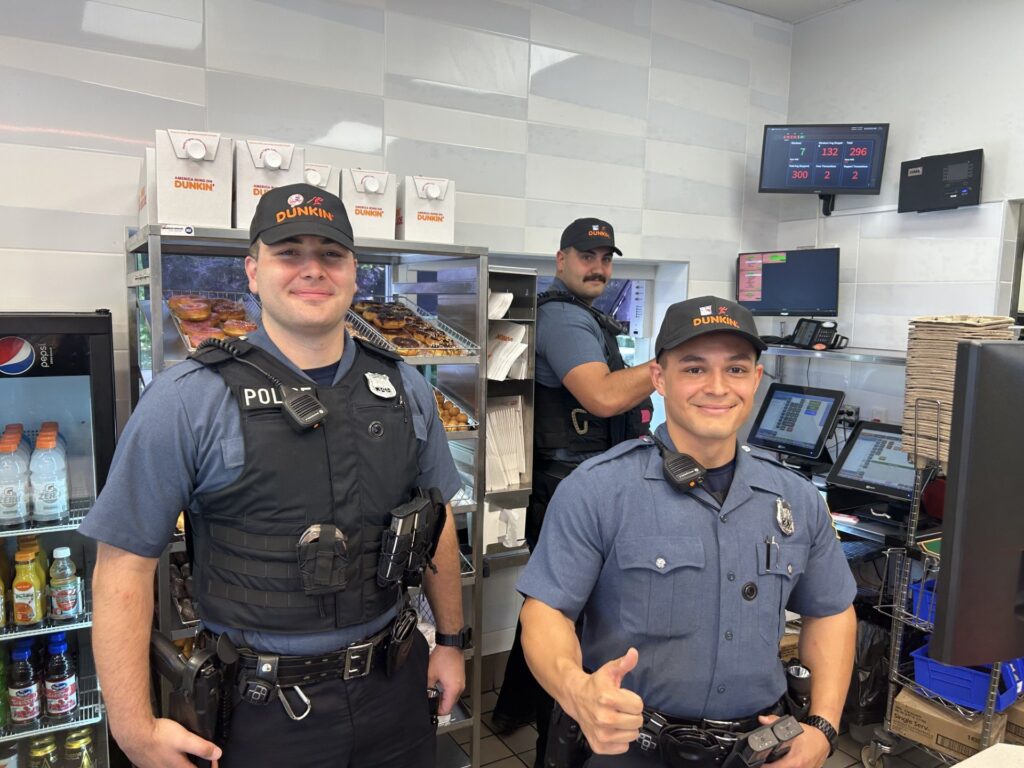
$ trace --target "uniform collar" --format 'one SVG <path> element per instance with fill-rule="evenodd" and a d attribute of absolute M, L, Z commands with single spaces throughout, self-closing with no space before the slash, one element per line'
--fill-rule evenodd
<path fill-rule="evenodd" d="M 781 495 L 783 491 L 781 479 L 778 474 L 770 471 L 766 463 L 757 459 L 742 445 L 737 445 L 736 464 L 732 483 L 726 501 L 726 507 L 735 508 L 753 496 L 754 489 L 774 494 Z M 660 451 L 655 450 L 649 452 L 644 474 L 644 479 L 664 481 Z M 663 422 L 655 431 L 655 435 L 668 446 L 674 450 L 674 446 L 666 426 Z"/>
<path fill-rule="evenodd" d="M 298 375 L 308 380 L 313 381 L 281 351 L 260 325 L 257 330 L 246 337 L 247 341 L 271 354 Z M 345 336 L 344 348 L 333 383 L 335 385 L 351 368 L 355 358 L 355 345 L 346 329 Z"/>

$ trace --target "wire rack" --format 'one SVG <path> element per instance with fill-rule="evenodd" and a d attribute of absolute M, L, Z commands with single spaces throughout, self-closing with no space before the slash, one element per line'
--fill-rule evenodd
<path fill-rule="evenodd" d="M 55 722 L 45 717 L 40 718 L 36 724 L 19 726 L 8 725 L 0 729 L 0 743 L 48 734 L 77 728 L 99 722 L 103 715 L 103 709 L 98 682 L 95 675 L 79 676 L 79 707 L 72 718 L 65 721 Z"/>
<path fill-rule="evenodd" d="M 889 660 L 889 686 L 883 730 L 891 735 L 895 700 L 900 689 L 907 688 L 968 722 L 981 722 L 980 748 L 985 749 L 992 744 L 992 722 L 1001 674 L 1001 663 L 993 664 L 985 709 L 979 711 L 966 708 L 948 700 L 921 685 L 913 679 L 913 662 L 902 659 L 907 628 L 930 633 L 934 627 L 927 611 L 912 602 L 911 584 L 922 585 L 918 595 L 923 595 L 923 583 L 937 576 L 940 565 L 940 556 L 917 548 L 916 534 L 924 486 L 938 467 L 937 460 L 921 460 L 922 454 L 918 441 L 921 434 L 918 423 L 933 409 L 935 414 L 935 456 L 941 456 L 941 432 L 939 428 L 943 405 L 940 400 L 919 397 L 914 404 L 912 456 L 917 466 L 910 513 L 906 521 L 905 547 L 886 550 L 887 565 L 876 608 L 891 619 L 891 640 Z M 969 756 L 951 757 L 905 737 L 897 737 L 914 744 L 944 764 L 952 765 Z M 885 739 L 876 738 L 864 750 L 870 752 L 871 762 L 864 761 L 865 765 L 873 764 L 878 756 L 892 752 Z M 951 742 L 949 749 L 956 751 L 955 744 Z"/>
<path fill-rule="evenodd" d="M 479 347 L 463 334 L 441 321 L 435 316 L 420 307 L 400 294 L 395 294 L 390 297 L 374 296 L 357 300 L 397 304 L 410 311 L 427 324 L 451 338 L 457 346 L 453 348 L 449 347 L 420 345 L 416 347 L 404 347 L 394 344 L 392 340 L 385 336 L 371 323 L 366 320 L 353 310 L 348 311 L 348 319 L 359 334 L 368 341 L 384 348 L 406 356 L 433 355 L 471 356 L 479 353 Z"/>
<path fill-rule="evenodd" d="M 479 423 L 472 417 L 470 409 L 460 400 L 450 395 L 439 388 L 432 385 L 432 389 L 437 393 L 460 409 L 466 415 L 468 420 L 466 424 L 460 425 L 452 425 L 444 424 L 445 431 L 452 432 L 474 430 L 478 429 Z"/>

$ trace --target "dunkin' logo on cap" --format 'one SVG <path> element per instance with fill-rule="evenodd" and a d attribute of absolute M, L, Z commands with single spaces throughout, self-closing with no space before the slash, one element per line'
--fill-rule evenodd
<path fill-rule="evenodd" d="M 692 323 L 695 328 L 701 325 L 712 325 L 716 324 L 723 325 L 727 325 L 732 327 L 739 328 L 739 323 L 731 317 L 720 315 L 712 315 L 710 316 L 704 316 L 693 318 Z"/>
<path fill-rule="evenodd" d="M 606 230 L 602 229 L 597 225 L 593 225 L 593 229 L 587 232 L 588 237 L 600 237 L 610 239 L 610 234 Z"/>
<path fill-rule="evenodd" d="M 320 207 L 312 199 L 308 205 L 296 206 L 286 210 L 276 212 L 275 218 L 276 223 L 279 224 L 287 220 L 305 216 L 322 218 L 328 221 L 333 221 L 334 215 Z M 322 198 L 315 198 L 322 203 Z"/>

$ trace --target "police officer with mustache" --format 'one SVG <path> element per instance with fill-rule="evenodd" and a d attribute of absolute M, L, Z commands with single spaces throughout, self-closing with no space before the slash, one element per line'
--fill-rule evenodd
<path fill-rule="evenodd" d="M 592 306 L 611 280 L 613 254 L 619 254 L 612 225 L 598 218 L 580 218 L 564 229 L 556 257 L 556 278 L 548 290 L 538 296 L 534 445 L 532 491 L 526 519 L 526 539 L 531 552 L 536 545 L 549 501 L 559 483 L 582 462 L 626 440 L 647 434 L 653 408 L 650 398 L 653 388 L 646 366 L 626 367 L 619 352 L 616 337 L 624 331 L 617 321 Z M 523 658 L 518 628 L 493 718 L 496 728 L 507 729 L 536 717 L 538 733 L 537 764 L 542 766 L 552 700 L 534 680 Z"/>

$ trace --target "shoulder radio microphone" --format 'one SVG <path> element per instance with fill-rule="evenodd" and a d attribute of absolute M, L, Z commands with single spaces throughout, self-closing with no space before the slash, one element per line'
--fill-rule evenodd
<path fill-rule="evenodd" d="M 227 353 L 239 362 L 249 365 L 267 378 L 278 388 L 282 403 L 282 409 L 286 422 L 298 433 L 317 428 L 323 423 L 328 413 L 327 409 L 313 394 L 287 387 L 279 380 L 259 365 L 243 357 L 243 352 L 232 342 L 221 339 L 210 338 L 203 341 L 197 348 L 197 352 L 206 348 L 214 347 Z"/>
<path fill-rule="evenodd" d="M 689 492 L 703 483 L 707 471 L 702 465 L 689 455 L 676 452 L 652 433 L 651 437 L 659 449 L 663 462 L 663 474 L 666 481 L 676 490 L 682 492 Z"/>

